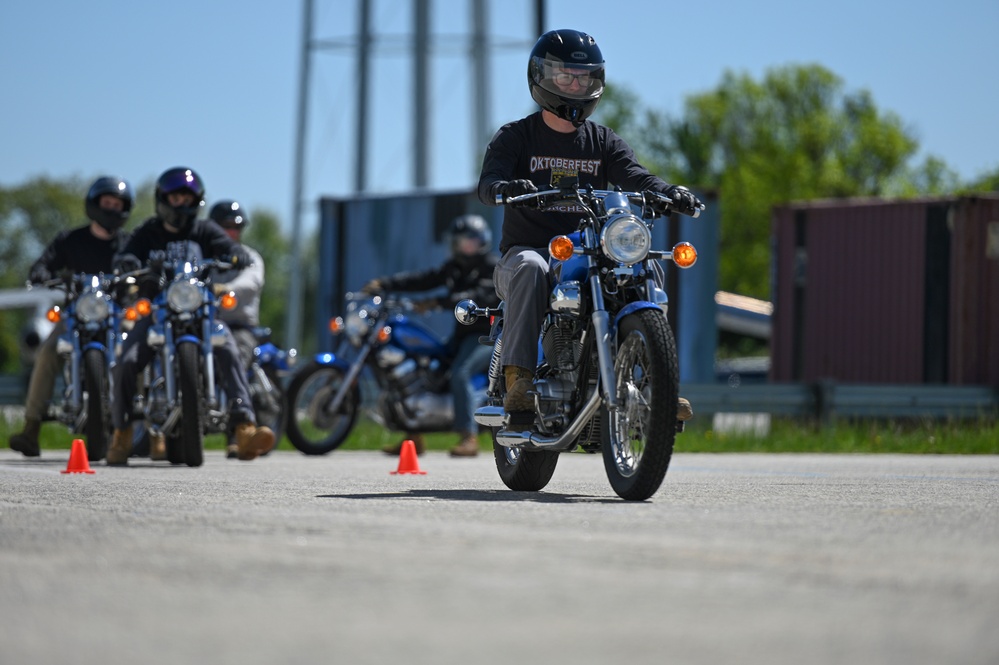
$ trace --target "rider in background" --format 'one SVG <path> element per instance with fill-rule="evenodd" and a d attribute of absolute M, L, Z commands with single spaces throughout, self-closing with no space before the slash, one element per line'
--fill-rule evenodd
<path fill-rule="evenodd" d="M 376 293 L 386 291 L 419 292 L 446 287 L 446 295 L 416 302 L 416 311 L 420 313 L 436 309 L 452 309 L 462 299 L 473 299 L 482 306 L 494 307 L 498 305 L 493 280 L 497 256 L 491 251 L 492 233 L 485 219 L 478 215 L 463 215 L 454 219 L 449 228 L 451 255 L 441 266 L 424 271 L 398 274 L 373 280 L 363 287 L 363 292 Z M 475 374 L 487 372 L 492 351 L 491 347 L 479 344 L 478 337 L 489 333 L 488 319 L 484 318 L 470 326 L 456 324 L 448 345 L 453 356 L 450 383 L 455 415 L 453 428 L 458 434 L 458 443 L 449 453 L 456 457 L 470 457 L 479 454 L 477 426 L 473 419 L 475 407 L 472 378 Z M 413 439 L 418 455 L 425 451 L 425 443 L 420 433 L 407 433 L 406 439 Z M 401 443 L 384 449 L 386 453 L 397 455 L 401 448 Z"/>
<path fill-rule="evenodd" d="M 531 52 L 527 68 L 530 94 L 542 110 L 501 127 L 487 147 L 478 185 L 478 197 L 485 205 L 496 205 L 497 194 L 512 197 L 558 186 L 562 178 L 575 178 L 581 188 L 589 185 L 597 189 L 608 189 L 611 184 L 633 191 L 652 190 L 670 195 L 681 211 L 694 208 L 699 202 L 687 189 L 666 183 L 639 164 L 631 147 L 610 129 L 589 120 L 604 90 L 605 68 L 603 56 L 593 37 L 577 30 L 561 29 L 542 34 Z M 537 345 L 550 294 L 548 243 L 552 237 L 576 231 L 579 213 L 572 210 L 548 211 L 506 206 L 499 252 L 503 253 L 496 269 L 496 289 L 505 302 L 502 359 L 507 392 L 503 408 L 509 413 L 534 411 L 530 396 L 537 357 Z M 680 397 L 677 418 L 685 421 L 693 415 L 688 401 Z"/>
<path fill-rule="evenodd" d="M 148 263 L 151 255 L 163 253 L 171 243 L 188 241 L 199 245 L 203 257 L 229 259 L 237 266 L 246 266 L 250 259 L 246 250 L 236 243 L 214 222 L 195 219 L 204 204 L 205 188 L 199 175 L 190 168 L 176 167 L 167 170 L 158 177 L 155 193 L 155 215 L 143 223 L 133 234 L 116 263 L 122 271 L 132 271 Z M 125 465 L 132 451 L 131 409 L 137 389 L 137 376 L 152 359 L 154 353 L 145 338 L 152 319 L 147 317 L 140 320 L 123 344 L 121 358 L 113 371 L 112 414 L 115 430 L 106 460 L 109 465 Z M 275 434 L 267 427 L 257 427 L 245 370 L 239 358 L 239 352 L 228 327 L 222 324 L 226 332 L 224 345 L 215 347 L 214 356 L 219 368 L 218 378 L 231 400 L 229 407 L 230 422 L 234 422 L 239 459 L 250 460 L 273 449 Z M 156 278 L 141 284 L 139 288 L 147 290 L 141 295 L 152 296 L 161 288 Z"/>
<path fill-rule="evenodd" d="M 219 310 L 218 318 L 229 326 L 237 345 L 244 368 L 249 367 L 253 361 L 257 340 L 254 329 L 260 326 L 259 315 L 261 296 L 265 281 L 265 267 L 263 258 L 257 251 L 242 242 L 241 237 L 249 222 L 248 215 L 240 204 L 233 200 L 221 200 L 213 205 L 209 214 L 210 219 L 220 226 L 233 241 L 239 243 L 250 257 L 250 264 L 243 269 L 235 268 L 215 274 L 213 288 L 216 296 L 230 291 L 235 293 L 238 303 L 232 310 Z M 227 458 L 238 458 L 238 447 L 234 434 L 230 434 L 227 446 Z"/>
<path fill-rule="evenodd" d="M 45 249 L 41 256 L 30 268 L 29 281 L 34 284 L 40 284 L 50 280 L 59 273 L 84 274 L 112 273 L 114 255 L 124 247 L 129 235 L 122 228 L 129 218 L 134 200 L 132 188 L 125 179 L 104 175 L 93 182 L 85 198 L 85 209 L 89 224 L 59 234 Z M 24 429 L 10 437 L 9 446 L 27 457 L 40 456 L 39 433 L 61 364 L 56 348 L 59 338 L 65 331 L 65 322 L 59 321 L 38 351 L 32 371 L 26 400 Z"/>

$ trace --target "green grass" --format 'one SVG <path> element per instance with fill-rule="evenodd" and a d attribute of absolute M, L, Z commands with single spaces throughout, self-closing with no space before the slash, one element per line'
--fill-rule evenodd
<path fill-rule="evenodd" d="M 806 423 L 774 418 L 768 434 L 762 436 L 745 433 L 713 431 L 709 419 L 698 420 L 696 416 L 676 442 L 676 452 L 879 453 L 933 454 L 999 454 L 999 422 L 994 420 L 936 421 L 879 421 L 839 422 L 821 429 Z M 339 450 L 377 450 L 403 439 L 403 433 L 386 430 L 372 421 L 363 418 Z M 65 427 L 57 423 L 44 423 L 41 436 L 42 449 L 69 449 L 74 437 Z M 453 433 L 435 433 L 424 435 L 429 450 L 447 451 L 457 443 L 457 435 Z M 5 447 L 9 436 L 21 428 L 21 421 L 8 422 L 0 416 L 0 441 Z M 220 434 L 205 437 L 205 449 L 224 449 L 225 440 Z M 491 451 L 489 434 L 480 434 L 480 445 L 483 452 Z M 280 444 L 280 450 L 294 450 L 285 436 Z"/>

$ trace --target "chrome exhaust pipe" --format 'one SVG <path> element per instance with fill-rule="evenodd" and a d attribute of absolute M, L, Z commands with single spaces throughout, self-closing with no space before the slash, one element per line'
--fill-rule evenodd
<path fill-rule="evenodd" d="M 505 447 L 529 450 L 560 450 L 567 449 L 574 441 L 601 405 L 599 386 L 594 389 L 590 398 L 564 433 L 557 436 L 545 436 L 531 430 L 516 432 L 502 429 L 495 434 L 495 442 Z M 476 411 L 476 421 L 480 422 L 477 417 L 482 408 Z"/>

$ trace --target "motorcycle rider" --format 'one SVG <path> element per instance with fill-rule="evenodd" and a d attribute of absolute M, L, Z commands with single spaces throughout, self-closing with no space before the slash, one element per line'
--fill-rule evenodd
<path fill-rule="evenodd" d="M 604 90 L 605 61 L 594 37 L 571 28 L 547 32 L 538 39 L 530 54 L 527 75 L 530 94 L 542 110 L 501 127 L 487 146 L 477 190 L 479 199 L 486 205 L 496 205 L 496 195 L 513 197 L 556 186 L 562 178 L 577 178 L 580 187 L 590 185 L 598 189 L 607 189 L 610 183 L 632 191 L 652 190 L 670 195 L 680 211 L 691 210 L 701 203 L 685 188 L 669 184 L 652 174 L 638 162 L 631 147 L 611 129 L 589 120 Z M 500 248 L 502 256 L 496 268 L 496 289 L 505 302 L 502 360 L 507 392 L 503 408 L 509 413 L 531 412 L 535 406 L 530 396 L 537 357 L 537 343 L 550 295 L 548 243 L 552 237 L 573 232 L 577 228 L 578 214 L 572 210 L 546 211 L 506 206 Z M 679 398 L 678 419 L 687 420 L 693 415 L 688 400 Z"/>
<path fill-rule="evenodd" d="M 498 305 L 493 280 L 497 256 L 491 251 L 492 233 L 485 219 L 478 215 L 467 214 L 454 218 L 449 227 L 451 255 L 442 265 L 423 271 L 398 274 L 369 281 L 362 290 L 368 293 L 387 291 L 418 292 L 447 287 L 446 295 L 420 301 L 415 305 L 418 313 L 440 308 L 451 309 L 461 300 L 471 298 L 484 306 L 493 307 Z M 453 428 L 458 434 L 458 443 L 449 453 L 456 457 L 473 457 L 479 453 L 477 426 L 473 419 L 475 407 L 472 376 L 487 371 L 492 352 L 491 347 L 479 344 L 478 337 L 489 333 L 488 318 L 469 326 L 456 324 L 448 345 L 453 355 L 450 382 L 455 414 Z M 418 455 L 425 450 L 424 438 L 418 433 L 407 433 L 406 438 L 414 441 Z M 387 454 L 399 455 L 401 443 L 383 449 Z"/>
<path fill-rule="evenodd" d="M 85 196 L 84 205 L 89 224 L 59 233 L 30 268 L 29 281 L 34 284 L 44 283 L 59 273 L 86 274 L 111 273 L 113 265 L 113 257 L 125 244 L 130 235 L 122 228 L 128 219 L 134 202 L 133 190 L 127 180 L 114 176 L 101 176 L 94 181 Z M 57 342 L 65 330 L 65 322 L 59 321 L 38 351 L 30 380 L 25 406 L 25 424 L 23 430 L 10 437 L 9 446 L 27 457 L 40 456 L 39 437 L 41 424 L 62 362 L 56 351 Z"/>
<path fill-rule="evenodd" d="M 250 257 L 250 264 L 242 270 L 238 267 L 216 274 L 212 288 L 216 296 L 232 291 L 237 296 L 237 305 L 233 309 L 220 311 L 217 317 L 228 325 L 236 342 L 244 367 L 249 367 L 253 360 L 257 339 L 253 329 L 259 326 L 260 301 L 265 279 L 265 267 L 263 259 L 257 251 L 242 242 L 241 237 L 249 222 L 248 214 L 237 201 L 226 199 L 213 204 L 209 214 L 210 219 L 220 226 L 233 241 L 240 244 Z M 238 449 L 234 434 L 230 433 L 226 449 L 228 458 L 238 458 Z"/>
<path fill-rule="evenodd" d="M 205 187 L 199 175 L 189 167 L 174 167 L 163 172 L 158 178 L 155 191 L 155 215 L 144 222 L 134 233 L 116 262 L 122 271 L 135 270 L 161 255 L 171 243 L 187 241 L 197 244 L 205 258 L 228 258 L 237 266 L 247 266 L 250 258 L 246 250 L 236 243 L 214 222 L 195 218 L 204 204 Z M 152 319 L 148 317 L 139 321 L 124 343 L 120 360 L 113 370 L 112 414 L 115 430 L 106 460 L 109 465 L 126 465 L 132 449 L 131 409 L 137 389 L 137 376 L 155 355 L 145 338 Z M 219 367 L 219 379 L 232 401 L 229 406 L 230 422 L 234 422 L 239 459 L 250 460 L 271 450 L 276 436 L 269 428 L 256 426 L 245 370 L 239 358 L 239 352 L 228 328 L 222 323 L 226 333 L 224 345 L 215 347 L 214 355 Z M 153 295 L 161 288 L 156 275 L 139 285 L 143 295 Z"/>

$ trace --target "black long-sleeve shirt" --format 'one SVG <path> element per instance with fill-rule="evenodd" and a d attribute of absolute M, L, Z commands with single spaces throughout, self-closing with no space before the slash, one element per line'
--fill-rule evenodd
<path fill-rule="evenodd" d="M 89 224 L 69 231 L 64 231 L 58 234 L 33 264 L 32 269 L 36 266 L 42 266 L 53 276 L 60 271 L 67 270 L 75 274 L 87 274 L 110 273 L 113 267 L 113 257 L 128 241 L 129 233 L 119 229 L 111 239 L 105 240 L 98 238 L 92 233 Z"/>
<path fill-rule="evenodd" d="M 545 124 L 540 111 L 520 120 L 506 124 L 495 135 L 487 148 L 477 190 L 480 201 L 487 205 L 495 205 L 496 188 L 500 182 L 518 179 L 529 179 L 541 190 L 557 187 L 562 177 L 577 177 L 580 188 L 590 185 L 598 189 L 607 189 L 612 184 L 630 191 L 665 191 L 669 185 L 639 164 L 631 147 L 610 128 L 588 121 L 571 133 L 556 132 Z M 581 214 L 571 206 L 559 211 L 542 211 L 507 206 L 505 210 L 500 247 L 501 253 L 516 245 L 545 248 L 552 237 L 576 231 Z"/>
<path fill-rule="evenodd" d="M 498 258 L 493 252 L 457 261 L 452 257 L 439 266 L 425 270 L 397 274 L 380 279 L 385 290 L 409 292 L 427 291 L 442 287 L 447 288 L 447 293 L 438 299 L 438 305 L 445 309 L 452 309 L 462 299 L 473 299 L 481 307 L 495 307 L 500 303 L 494 288 L 493 274 Z M 483 335 L 489 332 L 488 318 L 483 317 L 474 324 L 467 326 L 456 323 L 453 339 L 457 342 L 472 334 Z"/>

